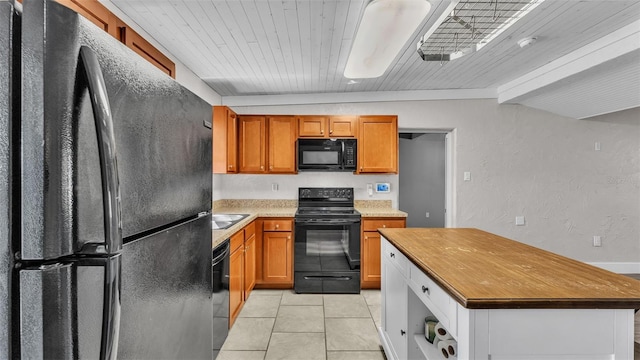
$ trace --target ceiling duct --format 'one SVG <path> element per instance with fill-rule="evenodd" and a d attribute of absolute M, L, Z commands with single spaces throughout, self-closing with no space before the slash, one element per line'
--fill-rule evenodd
<path fill-rule="evenodd" d="M 527 0 L 523 1 L 509 0 L 461 0 L 441 23 L 426 33 L 417 45 L 417 52 L 424 61 L 450 61 L 475 52 L 479 50 L 545 0 Z"/>

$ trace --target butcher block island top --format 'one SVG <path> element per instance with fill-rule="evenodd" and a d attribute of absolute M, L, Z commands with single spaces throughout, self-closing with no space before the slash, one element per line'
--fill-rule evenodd
<path fill-rule="evenodd" d="M 387 228 L 377 230 L 411 261 L 465 308 L 473 309 L 528 308 L 567 308 L 640 309 L 640 281 L 604 270 L 563 256 L 477 229 L 463 228 Z"/>

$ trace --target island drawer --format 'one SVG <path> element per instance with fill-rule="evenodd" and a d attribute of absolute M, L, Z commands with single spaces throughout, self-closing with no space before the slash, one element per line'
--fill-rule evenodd
<path fill-rule="evenodd" d="M 272 219 L 268 220 L 264 220 L 263 225 L 263 231 L 291 231 L 292 229 L 292 220 L 290 219 Z"/>
<path fill-rule="evenodd" d="M 455 337 L 457 332 L 457 324 L 456 320 L 457 308 L 456 301 L 449 296 L 449 295 L 418 267 L 411 262 L 409 265 L 409 285 L 418 296 L 418 297 L 436 317 L 443 326 Z"/>
<path fill-rule="evenodd" d="M 409 260 L 394 246 L 383 237 L 381 237 L 383 243 L 382 248 L 383 255 L 388 261 L 399 269 L 404 277 L 408 277 L 409 267 Z"/>

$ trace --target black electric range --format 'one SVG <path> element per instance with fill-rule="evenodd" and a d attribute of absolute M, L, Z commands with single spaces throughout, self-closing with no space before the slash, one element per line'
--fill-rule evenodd
<path fill-rule="evenodd" d="M 298 207 L 295 217 L 294 283 L 294 290 L 298 293 L 360 293 L 360 235 L 361 215 L 354 207 L 354 193 L 353 188 L 299 188 Z"/>

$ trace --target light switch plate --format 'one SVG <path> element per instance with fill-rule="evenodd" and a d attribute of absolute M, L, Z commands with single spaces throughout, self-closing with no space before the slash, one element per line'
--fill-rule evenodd
<path fill-rule="evenodd" d="M 525 217 L 523 216 L 516 216 L 515 223 L 515 225 L 520 226 L 526 225 L 525 224 Z"/>

